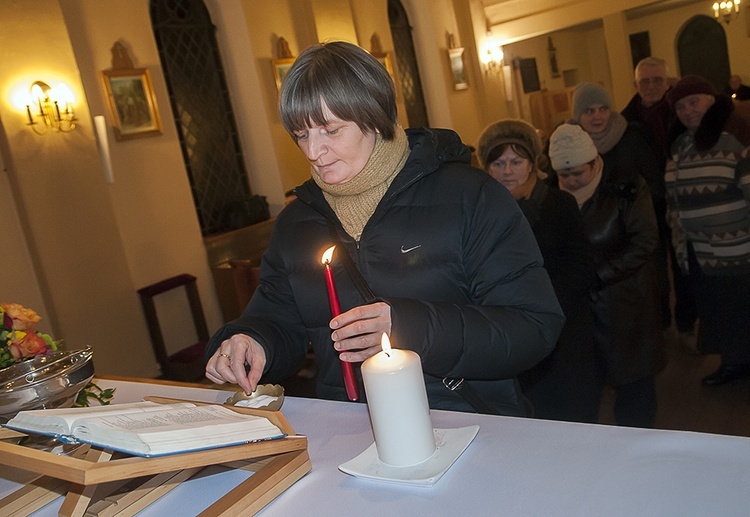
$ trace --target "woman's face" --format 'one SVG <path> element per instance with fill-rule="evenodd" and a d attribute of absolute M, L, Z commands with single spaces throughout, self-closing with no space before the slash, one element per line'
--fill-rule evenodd
<path fill-rule="evenodd" d="M 578 166 L 557 171 L 557 173 L 560 185 L 563 186 L 565 190 L 573 192 L 588 185 L 594 178 L 594 167 L 592 163 L 587 163 Z"/>
<path fill-rule="evenodd" d="M 495 160 L 489 164 L 488 169 L 489 174 L 507 188 L 510 192 L 522 185 L 527 181 L 532 170 L 532 165 L 530 161 L 516 153 L 509 145 L 502 154 Z"/>
<path fill-rule="evenodd" d="M 682 98 L 674 104 L 675 113 L 682 124 L 689 129 L 697 129 L 699 126 L 705 114 L 715 101 L 715 96 L 704 94 L 693 94 Z"/>
<path fill-rule="evenodd" d="M 601 104 L 594 104 L 585 109 L 580 118 L 580 125 L 587 133 L 592 134 L 600 133 L 605 130 L 609 121 L 611 114 L 610 108 Z"/>
<path fill-rule="evenodd" d="M 363 133 L 355 122 L 339 120 L 323 103 L 323 114 L 327 122 L 325 126 L 313 125 L 304 130 L 295 132 L 297 144 L 323 182 L 331 185 L 344 183 L 350 180 L 362 170 L 372 154 L 375 143 L 375 133 L 369 132 Z"/>

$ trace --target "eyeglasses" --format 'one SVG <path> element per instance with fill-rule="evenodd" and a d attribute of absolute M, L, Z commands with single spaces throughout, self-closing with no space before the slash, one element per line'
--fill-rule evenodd
<path fill-rule="evenodd" d="M 652 78 L 643 78 L 638 81 L 639 86 L 644 87 L 648 86 L 652 84 L 655 85 L 659 85 L 663 84 L 666 80 L 666 78 L 664 77 L 654 77 Z"/>

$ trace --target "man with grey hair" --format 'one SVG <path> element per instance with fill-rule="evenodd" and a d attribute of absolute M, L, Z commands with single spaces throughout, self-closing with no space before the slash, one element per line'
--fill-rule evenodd
<path fill-rule="evenodd" d="M 658 223 L 661 243 L 660 248 L 657 252 L 660 256 L 659 267 L 663 281 L 662 290 L 662 307 L 665 329 L 669 328 L 672 322 L 670 305 L 667 257 L 671 258 L 672 279 L 675 295 L 674 322 L 678 332 L 680 344 L 692 351 L 696 350 L 694 327 L 697 315 L 694 297 L 689 284 L 677 265 L 675 251 L 671 241 L 671 231 L 666 220 L 666 192 L 663 179 L 666 163 L 669 157 L 668 131 L 674 120 L 675 116 L 666 99 L 666 95 L 671 86 L 668 75 L 668 67 L 665 60 L 654 57 L 646 57 L 636 64 L 634 84 L 636 93 L 621 113 L 630 122 L 638 122 L 648 130 L 652 136 L 651 141 L 661 169 L 659 186 L 651 185 L 651 192 Z"/>
<path fill-rule="evenodd" d="M 654 150 L 659 158 L 665 164 L 669 154 L 669 144 L 667 140 L 668 128 L 674 119 L 674 115 L 665 97 L 670 87 L 667 64 L 663 59 L 652 57 L 647 57 L 638 62 L 635 69 L 635 77 L 634 84 L 636 91 L 635 95 L 621 113 L 630 122 L 638 122 L 650 130 L 653 137 Z"/>

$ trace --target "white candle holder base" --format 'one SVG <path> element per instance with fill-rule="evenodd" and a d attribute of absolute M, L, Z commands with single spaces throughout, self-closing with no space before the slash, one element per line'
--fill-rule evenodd
<path fill-rule="evenodd" d="M 361 454 L 338 467 L 342 472 L 357 477 L 427 487 L 434 485 L 458 458 L 474 439 L 479 430 L 479 425 L 455 429 L 434 429 L 436 444 L 436 452 L 426 460 L 413 466 L 398 467 L 385 464 L 378 458 L 376 447 L 374 443 Z"/>

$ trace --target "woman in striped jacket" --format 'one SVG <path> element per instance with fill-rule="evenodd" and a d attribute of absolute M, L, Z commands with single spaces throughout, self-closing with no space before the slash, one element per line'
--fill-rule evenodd
<path fill-rule="evenodd" d="M 715 386 L 750 377 L 750 120 L 740 115 L 730 99 L 718 94 L 709 82 L 699 76 L 686 76 L 666 95 L 680 122 L 674 129 L 671 151 L 672 157 L 666 171 L 667 198 L 669 206 L 668 216 L 673 230 L 673 238 L 680 266 L 689 276 L 695 290 L 700 321 L 698 347 L 704 353 L 721 354 L 722 363 L 717 371 L 703 379 L 704 385 Z"/>

